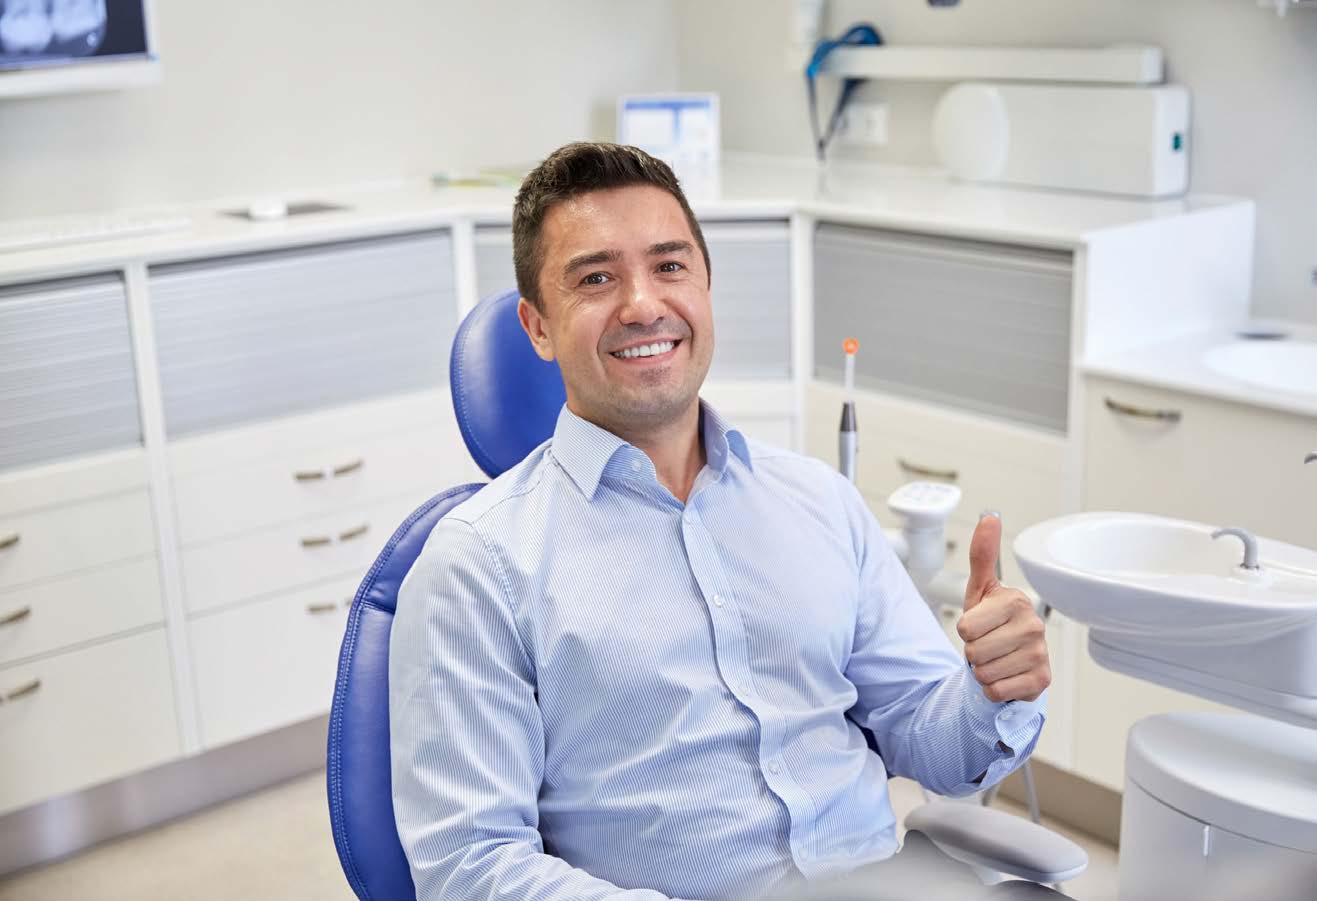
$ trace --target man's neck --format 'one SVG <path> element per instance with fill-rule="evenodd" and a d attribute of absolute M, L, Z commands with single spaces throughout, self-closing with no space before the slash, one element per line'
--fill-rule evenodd
<path fill-rule="evenodd" d="M 602 426 L 644 452 L 654 464 L 658 480 L 682 503 L 686 503 L 696 478 L 705 464 L 707 459 L 700 427 L 700 405 L 698 400 L 677 419 L 650 429 L 619 429 L 608 426 Z"/>

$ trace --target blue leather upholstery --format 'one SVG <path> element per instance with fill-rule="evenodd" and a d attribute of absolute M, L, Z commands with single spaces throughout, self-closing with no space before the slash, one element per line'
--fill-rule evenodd
<path fill-rule="evenodd" d="M 514 291 L 482 301 L 464 320 L 456 333 L 450 363 L 450 380 L 459 427 L 473 459 L 491 479 L 523 460 L 529 452 L 552 435 L 558 414 L 565 401 L 565 390 L 557 363 L 543 361 L 537 356 L 517 318 L 518 292 Z"/>
<path fill-rule="evenodd" d="M 329 726 L 327 762 L 327 785 L 333 834 L 343 871 L 361 901 L 414 901 L 414 885 L 397 833 L 393 814 L 389 750 L 388 671 L 389 636 L 399 588 L 439 518 L 483 486 L 474 482 L 444 491 L 419 507 L 394 533 L 365 577 L 353 601 L 342 646 Z M 478 465 L 493 478 L 518 462 L 551 435 L 566 395 L 557 366 L 536 357 L 516 317 L 518 293 L 514 291 L 482 301 L 465 319 L 455 335 L 450 373 L 454 407 L 464 440 Z"/>

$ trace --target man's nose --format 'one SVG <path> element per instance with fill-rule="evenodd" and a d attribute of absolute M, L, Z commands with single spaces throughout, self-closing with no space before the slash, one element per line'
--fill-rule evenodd
<path fill-rule="evenodd" d="M 643 278 L 634 280 L 629 284 L 624 303 L 619 313 L 619 318 L 622 323 L 647 325 L 663 317 L 667 307 L 663 300 L 660 287 Z"/>

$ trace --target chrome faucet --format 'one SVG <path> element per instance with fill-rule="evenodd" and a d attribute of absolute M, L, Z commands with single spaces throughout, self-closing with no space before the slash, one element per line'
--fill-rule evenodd
<path fill-rule="evenodd" d="M 1258 546 L 1256 537 L 1248 530 L 1236 527 L 1228 527 L 1219 529 L 1213 532 L 1211 538 L 1216 539 L 1228 535 L 1240 538 L 1244 545 L 1244 559 L 1240 567 L 1247 570 L 1256 571 L 1260 568 L 1258 562 Z"/>

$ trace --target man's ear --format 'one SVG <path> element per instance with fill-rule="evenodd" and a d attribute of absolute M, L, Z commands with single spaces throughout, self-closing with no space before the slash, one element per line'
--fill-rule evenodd
<path fill-rule="evenodd" d="M 555 357 L 551 339 L 545 327 L 545 318 L 526 297 L 520 297 L 518 304 L 518 315 L 520 323 L 527 334 L 537 355 L 545 361 L 552 361 Z"/>

